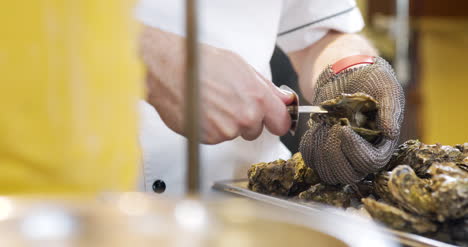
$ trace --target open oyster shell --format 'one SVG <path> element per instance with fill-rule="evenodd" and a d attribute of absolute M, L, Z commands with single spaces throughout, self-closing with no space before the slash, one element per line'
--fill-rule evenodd
<path fill-rule="evenodd" d="M 311 119 L 316 122 L 323 122 L 330 126 L 335 124 L 348 125 L 363 138 L 372 143 L 376 142 L 381 135 L 381 131 L 378 130 L 376 120 L 378 108 L 378 103 L 374 98 L 364 93 L 357 93 L 353 94 L 343 94 L 333 99 L 322 102 L 320 105 L 329 112 L 326 114 L 314 114 Z"/>
<path fill-rule="evenodd" d="M 311 168 L 305 165 L 301 153 L 295 153 L 292 158 L 286 161 L 281 159 L 267 163 L 264 162 L 252 165 L 248 171 L 249 185 L 249 189 L 260 193 L 284 196 L 294 196 L 310 187 L 310 186 L 319 182 L 318 174 Z"/>
<path fill-rule="evenodd" d="M 422 233 L 434 232 L 437 231 L 437 225 L 433 223 L 429 220 L 423 217 L 413 215 L 395 207 L 381 202 L 376 201 L 370 198 L 365 198 L 361 200 L 364 204 L 365 208 L 373 218 L 394 229 L 405 231 L 407 232 Z"/>

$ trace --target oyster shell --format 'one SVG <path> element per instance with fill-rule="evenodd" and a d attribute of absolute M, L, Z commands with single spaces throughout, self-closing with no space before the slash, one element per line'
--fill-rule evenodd
<path fill-rule="evenodd" d="M 327 110 L 328 114 L 316 114 L 312 115 L 312 121 L 324 123 L 331 126 L 337 124 L 352 126 L 350 127 L 363 138 L 372 143 L 376 142 L 382 134 L 377 128 L 376 118 L 378 109 L 378 103 L 374 98 L 364 93 L 356 93 L 354 94 L 343 94 L 333 99 L 325 101 L 320 104 L 323 108 Z"/>
<path fill-rule="evenodd" d="M 454 146 L 456 148 L 460 150 L 463 154 L 468 155 L 468 143 L 463 143 L 465 144 L 458 144 Z"/>
<path fill-rule="evenodd" d="M 421 178 L 416 175 L 412 168 L 406 165 L 401 165 L 395 168 L 391 173 L 388 180 L 388 192 L 385 186 L 385 180 L 379 181 L 377 177 L 375 189 L 378 195 L 386 201 L 393 203 L 406 210 L 415 214 L 436 219 L 440 222 L 450 219 L 459 219 L 468 216 L 468 174 L 453 162 L 447 162 L 443 163 L 433 163 L 426 172 L 430 178 Z"/>
<path fill-rule="evenodd" d="M 384 171 L 377 173 L 373 181 L 373 190 L 374 194 L 381 198 L 383 200 L 387 203 L 392 204 L 396 201 L 395 200 L 388 187 L 388 182 L 392 173 L 393 172 L 387 171 Z"/>
<path fill-rule="evenodd" d="M 433 202 L 436 207 L 435 212 L 437 215 L 437 220 L 442 221 L 446 219 L 459 219 L 464 217 L 468 217 L 468 173 L 463 170 L 453 162 L 447 162 L 443 163 L 433 163 L 428 170 L 428 172 L 431 176 L 431 187 Z"/>
<path fill-rule="evenodd" d="M 351 200 L 353 198 L 357 198 L 356 192 L 348 185 L 344 186 L 334 185 L 326 185 L 319 183 L 320 184 L 313 185 L 305 191 L 302 192 L 297 196 L 301 199 L 307 201 L 313 201 L 322 203 L 338 207 L 343 208 L 350 206 Z"/>
<path fill-rule="evenodd" d="M 387 166 L 387 170 L 391 170 L 397 166 L 403 164 L 409 165 L 415 171 L 417 175 L 423 177 L 426 175 L 426 171 L 433 162 L 454 162 L 462 164 L 466 164 L 464 160 L 466 158 L 467 154 L 460 150 L 460 148 L 437 144 L 431 145 L 427 145 L 417 140 L 409 140 L 399 146 L 395 153 L 392 156 Z"/>
<path fill-rule="evenodd" d="M 438 229 L 437 225 L 432 222 L 426 218 L 410 214 L 402 210 L 390 205 L 380 202 L 374 200 L 370 198 L 365 198 L 361 200 L 364 204 L 365 208 L 373 218 L 394 229 L 410 232 L 419 233 L 423 233 L 434 232 Z"/>
<path fill-rule="evenodd" d="M 425 216 L 431 216 L 436 210 L 435 202 L 431 193 L 431 184 L 429 180 L 419 178 L 410 166 L 405 165 L 401 165 L 392 170 L 388 183 L 388 188 L 391 193 L 395 203 L 401 207 L 415 214 Z"/>
<path fill-rule="evenodd" d="M 286 161 L 281 159 L 267 163 L 264 162 L 252 165 L 248 171 L 249 185 L 249 189 L 260 193 L 283 196 L 294 196 L 310 187 L 311 185 L 319 182 L 319 178 L 316 172 L 311 168 L 305 165 L 301 153 L 295 153 L 292 158 Z"/>

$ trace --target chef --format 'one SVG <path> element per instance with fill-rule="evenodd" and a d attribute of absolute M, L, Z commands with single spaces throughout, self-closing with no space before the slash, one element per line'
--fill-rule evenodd
<path fill-rule="evenodd" d="M 347 125 L 325 126 L 313 126 L 305 135 L 301 143 L 301 151 L 307 163 L 313 163 L 322 179 L 330 183 L 351 183 L 380 168 L 385 164 L 397 142 L 404 108 L 403 93 L 388 63 L 379 57 L 376 50 L 365 38 L 357 34 L 365 25 L 354 0 L 199 0 L 199 16 L 201 115 L 201 172 L 202 192 L 206 194 L 214 181 L 226 179 L 245 178 L 249 165 L 258 162 L 290 158 L 291 152 L 279 141 L 279 136 L 286 134 L 291 123 L 286 107 L 292 100 L 292 94 L 278 88 L 271 82 L 269 63 L 276 43 L 287 53 L 299 77 L 301 91 L 311 103 L 316 104 L 344 93 L 365 92 L 379 101 L 379 111 L 376 122 L 383 137 L 376 143 L 369 143 L 356 134 Z M 139 44 L 142 59 L 146 67 L 148 96 L 146 102 L 141 103 L 141 126 L 140 141 L 143 151 L 143 164 L 140 187 L 142 191 L 162 193 L 172 196 L 181 196 L 185 193 L 186 157 L 184 130 L 184 74 L 185 0 L 141 0 L 137 7 L 136 16 L 143 26 Z"/>

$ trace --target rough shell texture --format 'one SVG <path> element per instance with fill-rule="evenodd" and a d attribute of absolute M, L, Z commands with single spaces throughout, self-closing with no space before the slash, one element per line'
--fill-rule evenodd
<path fill-rule="evenodd" d="M 465 144 L 458 144 L 454 146 L 454 147 L 458 149 L 463 153 L 467 155 L 468 155 L 468 143 L 463 143 Z"/>
<path fill-rule="evenodd" d="M 454 147 L 438 145 L 426 145 L 417 141 L 409 141 L 400 146 L 396 154 L 390 163 L 393 168 L 387 185 L 392 196 L 388 197 L 379 194 L 384 200 L 389 201 L 415 214 L 433 218 L 439 222 L 443 222 L 447 219 L 457 219 L 468 217 L 468 172 L 464 169 L 468 166 L 466 162 L 467 152 L 466 145 L 458 145 Z M 375 180 L 375 188 L 385 188 L 385 181 Z M 401 163 L 411 165 L 399 165 Z"/>
<path fill-rule="evenodd" d="M 427 145 L 417 140 L 410 140 L 399 146 L 395 153 L 392 156 L 387 166 L 387 170 L 391 170 L 397 166 L 403 164 L 409 165 L 415 171 L 418 176 L 425 176 L 427 170 L 432 163 L 437 162 L 456 162 L 463 166 L 464 160 L 467 156 L 466 151 L 461 151 L 460 148 L 437 144 L 431 145 Z"/>
<path fill-rule="evenodd" d="M 428 170 L 428 174 L 431 174 L 431 188 L 433 201 L 436 208 L 435 212 L 439 221 L 443 221 L 446 219 L 459 219 L 464 217 L 468 217 L 468 173 L 463 170 L 453 162 L 448 162 L 444 163 L 433 163 Z"/>
<path fill-rule="evenodd" d="M 362 137 L 368 141 L 373 143 L 379 139 L 381 132 L 377 128 L 376 119 L 378 107 L 377 101 L 372 97 L 364 93 L 356 93 L 354 94 L 343 94 L 333 99 L 322 102 L 320 105 L 329 112 L 326 114 L 314 114 L 312 117 L 312 121 L 324 123 L 331 126 L 336 124 L 347 125 L 351 126 L 352 129 Z"/>
<path fill-rule="evenodd" d="M 429 220 L 423 217 L 413 215 L 406 212 L 393 206 L 380 202 L 374 200 L 370 198 L 365 198 L 361 200 L 364 204 L 366 209 L 373 218 L 394 229 L 400 230 L 408 232 L 423 233 L 433 232 L 437 231 L 437 225 L 433 223 Z"/>
<path fill-rule="evenodd" d="M 393 170 L 388 181 L 388 187 L 396 204 L 410 212 L 417 214 L 417 215 L 428 216 L 432 215 L 436 210 L 436 206 L 431 193 L 430 181 L 426 179 L 422 179 L 417 176 L 411 167 L 404 165 L 400 165 Z"/>
<path fill-rule="evenodd" d="M 286 161 L 281 159 L 267 163 L 260 163 L 252 165 L 248 171 L 249 184 L 249 188 L 254 191 L 262 193 L 283 196 L 294 196 L 310 187 L 310 185 L 320 182 L 318 176 L 312 169 L 305 165 L 300 153 L 295 153 L 292 158 Z"/>
<path fill-rule="evenodd" d="M 376 174 L 376 175 L 373 181 L 373 193 L 382 199 L 387 203 L 392 204 L 395 202 L 395 199 L 391 193 L 388 187 L 388 182 L 392 173 L 393 172 L 387 171 L 383 171 Z"/>
<path fill-rule="evenodd" d="M 327 185 L 321 184 L 317 184 L 311 186 L 308 190 L 304 191 L 299 194 L 299 198 L 306 201 L 313 201 L 335 206 L 341 208 L 345 208 L 349 206 L 352 198 L 356 198 L 357 196 L 356 192 L 348 185 L 344 186 Z"/>

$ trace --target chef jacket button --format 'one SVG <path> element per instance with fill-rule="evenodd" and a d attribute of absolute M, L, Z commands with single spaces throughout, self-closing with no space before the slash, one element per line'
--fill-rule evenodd
<path fill-rule="evenodd" d="M 166 187 L 165 181 L 157 179 L 159 180 L 157 180 L 153 183 L 152 188 L 155 193 L 163 193 L 165 191 Z"/>

